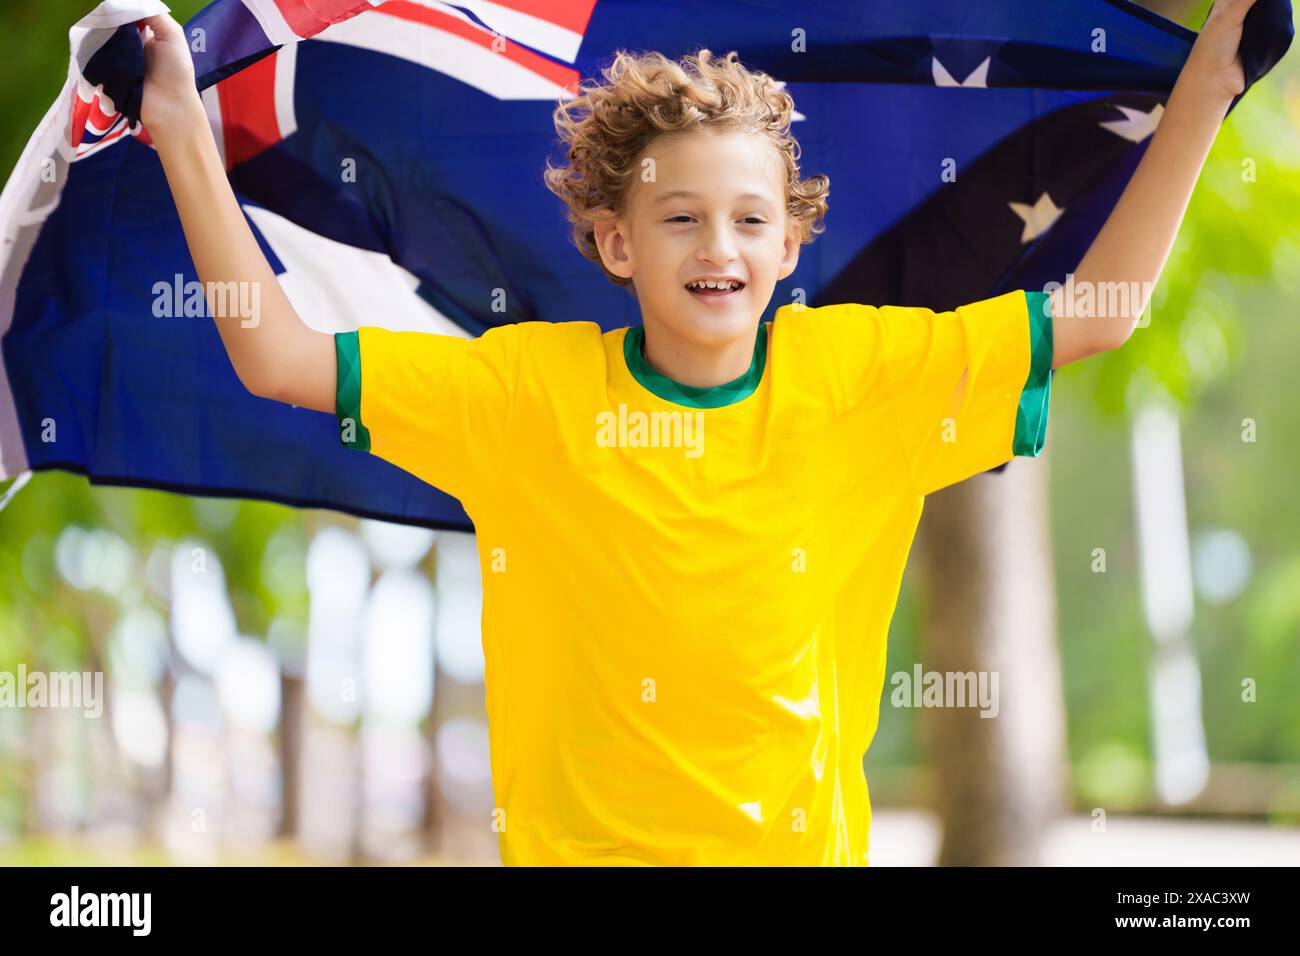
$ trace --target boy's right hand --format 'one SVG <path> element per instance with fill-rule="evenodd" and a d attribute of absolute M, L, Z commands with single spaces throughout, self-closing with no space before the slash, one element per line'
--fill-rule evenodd
<path fill-rule="evenodd" d="M 143 27 L 142 39 L 146 70 L 141 108 L 141 121 L 155 143 L 160 133 L 165 136 L 175 127 L 198 122 L 205 123 L 203 107 L 196 88 L 193 62 L 182 26 L 168 14 L 160 14 L 138 21 Z"/>
<path fill-rule="evenodd" d="M 236 376 L 251 394 L 331 414 L 337 413 L 335 336 L 312 329 L 300 319 L 280 285 L 233 190 L 195 84 L 194 65 L 183 27 L 167 14 L 161 14 L 140 20 L 146 71 L 140 117 L 150 136 L 165 174 L 195 268 Z M 239 288 L 238 302 L 244 303 L 243 289 L 253 296 L 251 314 L 230 314 L 231 298 L 217 289 Z"/>

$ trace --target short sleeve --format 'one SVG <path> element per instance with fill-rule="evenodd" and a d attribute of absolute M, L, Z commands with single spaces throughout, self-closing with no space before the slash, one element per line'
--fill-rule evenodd
<path fill-rule="evenodd" d="M 998 466 L 1017 456 L 1037 457 L 1044 447 L 1049 406 L 1053 351 L 1051 304 L 1045 293 L 1016 291 L 941 313 L 919 308 L 883 307 L 879 309 L 889 379 L 904 448 L 916 493 L 922 496 Z"/>
<path fill-rule="evenodd" d="M 480 496 L 500 474 L 507 448 L 514 393 L 521 357 L 523 335 L 518 324 L 492 328 L 474 339 L 369 326 L 335 336 L 337 370 L 336 407 L 341 442 L 347 447 L 371 452 L 465 503 Z"/>

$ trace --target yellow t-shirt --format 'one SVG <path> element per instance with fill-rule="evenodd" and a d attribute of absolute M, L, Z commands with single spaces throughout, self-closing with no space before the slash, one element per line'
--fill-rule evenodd
<path fill-rule="evenodd" d="M 501 857 L 506 864 L 866 865 L 870 808 L 862 760 L 876 729 L 884 676 L 887 631 L 925 494 L 1043 447 L 1050 387 L 1051 323 L 1043 294 L 1018 291 L 949 311 L 847 304 L 799 309 L 784 305 L 761 327 L 757 387 L 730 405 L 698 408 L 661 398 L 633 375 L 625 328 L 605 333 L 594 322 L 527 322 L 492 329 L 475 340 L 370 327 L 339 335 L 339 414 L 346 444 L 364 448 L 458 498 L 475 524 L 484 590 L 482 629 L 492 774 Z"/>

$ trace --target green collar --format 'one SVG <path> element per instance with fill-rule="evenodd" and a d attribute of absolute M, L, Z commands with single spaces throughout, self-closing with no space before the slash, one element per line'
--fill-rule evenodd
<path fill-rule="evenodd" d="M 734 380 L 717 386 L 697 387 L 676 382 L 653 369 L 643 356 L 644 326 L 630 327 L 624 340 L 624 356 L 629 371 L 639 384 L 660 398 L 676 404 L 698 408 L 715 408 L 737 403 L 748 397 L 758 386 L 764 371 L 768 336 L 765 324 L 760 322 L 751 365 L 748 371 Z"/>

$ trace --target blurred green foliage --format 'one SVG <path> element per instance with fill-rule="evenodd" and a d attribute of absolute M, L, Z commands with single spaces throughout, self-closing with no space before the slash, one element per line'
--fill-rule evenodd
<path fill-rule="evenodd" d="M 7 179 L 30 135 L 61 89 L 67 76 L 69 60 L 68 31 L 73 24 L 96 6 L 95 0 L 5 0 L 0 5 L 0 115 L 6 120 L 0 132 L 0 168 Z M 208 4 L 199 0 L 175 0 L 167 4 L 173 16 L 182 23 Z"/>

